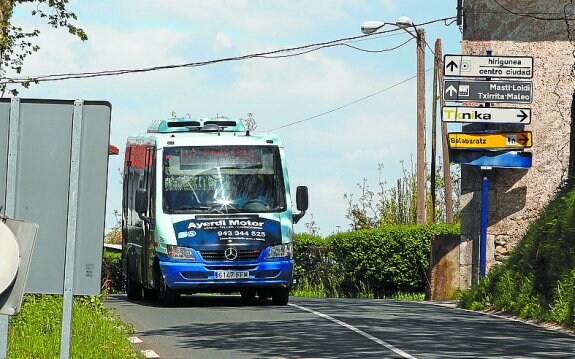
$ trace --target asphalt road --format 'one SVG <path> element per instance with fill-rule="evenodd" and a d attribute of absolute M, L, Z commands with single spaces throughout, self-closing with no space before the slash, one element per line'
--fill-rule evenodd
<path fill-rule="evenodd" d="M 154 350 L 162 359 L 193 358 L 488 358 L 575 358 L 575 336 L 516 321 L 429 303 L 386 300 L 332 299 L 312 299 L 291 297 L 289 306 L 274 306 L 267 302 L 256 305 L 243 305 L 239 296 L 209 295 L 184 296 L 176 308 L 165 308 L 154 302 L 131 302 L 123 295 L 112 297 L 105 303 L 125 321 L 133 324 L 145 348 Z"/>

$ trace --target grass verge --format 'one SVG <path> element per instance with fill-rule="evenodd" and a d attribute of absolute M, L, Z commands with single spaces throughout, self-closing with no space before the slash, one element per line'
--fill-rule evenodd
<path fill-rule="evenodd" d="M 563 188 L 541 213 L 538 219 L 530 225 L 524 237 L 500 266 L 492 269 L 480 283 L 462 294 L 459 305 L 464 308 L 475 310 L 492 310 L 517 316 L 522 319 L 536 320 L 542 322 L 553 322 L 568 328 L 575 328 L 575 187 Z"/>
<path fill-rule="evenodd" d="M 71 357 L 76 358 L 142 358 L 127 339 L 130 334 L 134 332 L 132 327 L 120 321 L 118 317 L 103 306 L 101 296 L 94 297 L 75 297 L 72 328 Z M 58 358 L 60 349 L 63 297 L 58 295 L 25 295 L 21 312 L 17 315 L 10 318 L 8 359 L 28 358 Z"/>
<path fill-rule="evenodd" d="M 293 289 L 291 294 L 294 296 L 312 298 L 345 298 L 346 296 L 340 293 L 333 293 L 324 287 L 322 283 L 315 285 L 309 283 L 304 279 Z M 423 301 L 425 298 L 425 293 L 396 292 L 388 297 L 382 299 L 410 300 L 411 301 Z M 356 298 L 367 299 L 374 299 L 374 293 L 364 289 L 358 292 Z"/>

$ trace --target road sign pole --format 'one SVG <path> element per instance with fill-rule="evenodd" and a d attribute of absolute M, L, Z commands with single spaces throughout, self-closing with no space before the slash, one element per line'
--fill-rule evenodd
<path fill-rule="evenodd" d="M 488 211 L 488 193 L 489 183 L 487 175 L 487 170 L 482 170 L 483 179 L 482 186 L 482 197 L 481 218 L 480 241 L 480 278 L 484 278 L 486 271 L 487 240 Z"/>
<path fill-rule="evenodd" d="M 493 51 L 491 50 L 486 50 L 486 56 L 488 57 L 492 57 Z M 487 102 L 486 102 L 484 106 L 487 108 L 489 108 L 491 107 L 491 103 Z M 487 77 L 486 80 L 489 81 L 492 79 L 489 77 Z"/>
<path fill-rule="evenodd" d="M 5 209 L 5 215 L 10 218 L 14 218 L 15 214 L 16 178 L 18 149 L 20 133 L 19 134 L 20 108 L 20 100 L 14 97 L 11 101 L 9 119 L 8 157 L 7 170 L 6 178 L 7 178 L 6 188 Z M 0 314 L 0 359 L 7 358 L 8 349 L 9 327 L 9 315 Z"/>
<path fill-rule="evenodd" d="M 1 359 L 5 359 L 7 356 L 8 338 L 9 316 L 7 315 L 0 315 L 0 357 Z"/>
<path fill-rule="evenodd" d="M 481 211 L 480 254 L 480 278 L 484 279 L 486 272 L 487 239 L 488 211 L 488 184 L 489 184 L 486 170 L 482 170 L 483 179 L 482 180 L 482 207 Z M 492 57 L 494 51 L 490 50 L 486 50 L 486 57 Z M 484 104 L 486 108 L 490 108 L 492 104 L 488 102 Z M 485 80 L 489 81 L 492 79 L 488 76 Z"/>
<path fill-rule="evenodd" d="M 66 238 L 65 272 L 64 285 L 63 306 L 62 327 L 60 353 L 60 359 L 69 359 L 70 355 L 72 331 L 73 304 L 74 294 L 74 269 L 76 246 L 77 216 L 78 206 L 79 175 L 80 147 L 82 127 L 83 100 L 77 100 L 74 104 L 72 127 L 72 139 L 71 154 L 70 179 L 68 199 L 68 222 Z"/>

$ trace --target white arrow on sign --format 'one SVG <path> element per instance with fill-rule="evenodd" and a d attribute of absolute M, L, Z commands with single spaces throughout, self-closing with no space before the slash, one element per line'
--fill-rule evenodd
<path fill-rule="evenodd" d="M 496 123 L 521 124 L 531 124 L 531 108 L 516 108 L 494 107 L 475 107 L 453 106 L 444 106 L 442 109 L 442 121 L 445 122 L 483 123 L 483 124 Z"/>
<path fill-rule="evenodd" d="M 452 95 L 457 94 L 457 89 L 452 85 L 450 85 L 446 90 L 446 91 L 450 96 L 454 96 Z"/>

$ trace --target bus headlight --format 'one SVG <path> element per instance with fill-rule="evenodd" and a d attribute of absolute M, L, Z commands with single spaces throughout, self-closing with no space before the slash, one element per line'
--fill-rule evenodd
<path fill-rule="evenodd" d="M 172 245 L 167 245 L 167 253 L 169 257 L 177 259 L 184 259 L 195 260 L 195 258 L 191 249 L 191 248 Z"/>
<path fill-rule="evenodd" d="M 266 259 L 277 258 L 287 258 L 292 259 L 293 255 L 293 246 L 292 242 L 287 244 L 283 244 L 279 245 L 271 246 L 266 257 Z"/>

